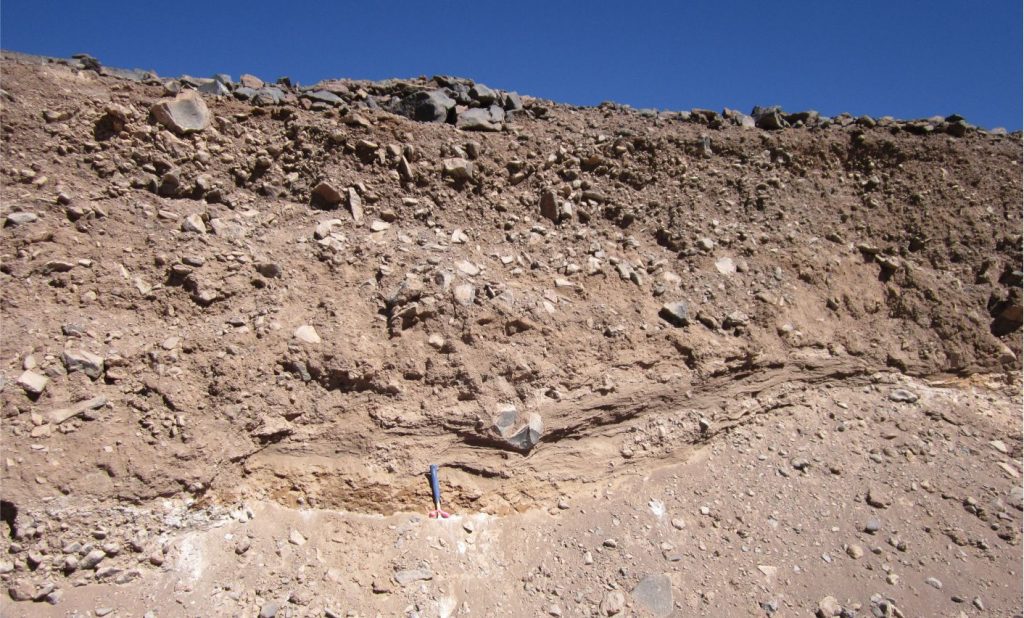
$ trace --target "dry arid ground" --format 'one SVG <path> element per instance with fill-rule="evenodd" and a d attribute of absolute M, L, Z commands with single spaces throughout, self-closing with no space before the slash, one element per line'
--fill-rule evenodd
<path fill-rule="evenodd" d="M 957 117 L 905 121 L 776 110 L 657 112 L 616 105 L 576 108 L 443 77 L 375 82 L 332 80 L 309 89 L 290 83 L 177 78 L 109 69 L 89 58 L 60 61 L 5 52 L 0 63 L 0 219 L 0 498 L 0 614 L 7 616 L 925 616 L 1020 616 L 1022 611 L 1021 369 L 1022 135 L 980 129 Z M 432 520 L 428 465 L 438 464 L 447 519 Z"/>

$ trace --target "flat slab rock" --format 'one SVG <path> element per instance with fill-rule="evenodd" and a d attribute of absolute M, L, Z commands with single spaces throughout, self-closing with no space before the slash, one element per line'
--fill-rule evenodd
<path fill-rule="evenodd" d="M 652 574 L 644 577 L 632 591 L 631 595 L 634 601 L 643 607 L 654 616 L 662 617 L 672 615 L 674 605 L 671 580 L 666 574 Z"/>
<path fill-rule="evenodd" d="M 417 568 L 413 569 L 405 569 L 396 571 L 394 578 L 398 584 L 404 586 L 417 581 L 425 581 L 433 579 L 433 574 L 431 570 L 424 568 Z"/>

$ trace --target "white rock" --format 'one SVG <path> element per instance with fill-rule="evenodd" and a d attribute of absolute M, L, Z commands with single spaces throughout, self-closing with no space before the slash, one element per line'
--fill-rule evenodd
<path fill-rule="evenodd" d="M 309 344 L 318 344 L 322 341 L 314 327 L 310 325 L 303 325 L 294 330 L 294 337 L 303 342 Z"/>
<path fill-rule="evenodd" d="M 467 306 L 473 304 L 475 295 L 475 289 L 473 285 L 467 283 L 465 284 L 460 284 L 454 288 L 454 297 L 459 304 Z"/>
<path fill-rule="evenodd" d="M 462 260 L 456 263 L 456 268 L 461 272 L 469 276 L 477 276 L 480 272 L 480 268 L 474 264 L 466 260 Z"/>
<path fill-rule="evenodd" d="M 722 257 L 715 261 L 715 266 L 719 273 L 729 275 L 736 273 L 737 269 L 733 261 L 730 257 Z"/>
<path fill-rule="evenodd" d="M 34 222 L 39 219 L 37 213 L 25 212 L 16 212 L 8 214 L 5 220 L 5 225 L 10 226 L 16 226 Z"/>
<path fill-rule="evenodd" d="M 325 221 L 319 222 L 316 227 L 314 233 L 314 239 L 319 240 L 328 237 L 331 233 L 333 228 L 342 224 L 341 219 L 331 219 Z"/>
<path fill-rule="evenodd" d="M 182 231 L 203 234 L 207 232 L 206 226 L 200 214 L 193 214 L 186 217 L 181 226 Z"/>
<path fill-rule="evenodd" d="M 44 391 L 48 383 L 49 379 L 45 376 L 36 373 L 30 370 L 26 370 L 21 374 L 17 380 L 17 384 L 21 386 L 25 391 L 33 395 L 38 395 Z"/>

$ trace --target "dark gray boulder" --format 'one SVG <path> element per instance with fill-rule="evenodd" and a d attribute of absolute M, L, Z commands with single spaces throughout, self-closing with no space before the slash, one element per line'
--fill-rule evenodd
<path fill-rule="evenodd" d="M 280 105 L 284 100 L 284 93 L 281 89 L 274 87 L 266 87 L 256 90 L 252 99 L 253 103 L 259 106 Z"/>
<path fill-rule="evenodd" d="M 345 104 L 342 98 L 335 94 L 326 90 L 317 90 L 315 91 L 309 91 L 302 94 L 301 97 L 311 100 L 311 101 L 325 103 L 334 106 Z"/>
<path fill-rule="evenodd" d="M 491 104 L 497 101 L 499 96 L 498 92 L 482 84 L 476 84 L 469 88 L 468 94 L 471 98 L 480 104 L 489 106 Z"/>
<path fill-rule="evenodd" d="M 790 125 L 785 119 L 782 111 L 778 106 L 766 108 L 756 107 L 752 110 L 751 116 L 755 119 L 755 123 L 758 128 L 769 130 L 782 130 Z"/>
<path fill-rule="evenodd" d="M 504 125 L 505 113 L 503 109 L 496 105 L 492 105 L 488 108 L 474 108 L 466 110 L 458 114 L 457 123 L 457 127 L 464 130 L 475 131 L 500 131 Z"/>
<path fill-rule="evenodd" d="M 632 599 L 652 615 L 658 617 L 666 617 L 672 614 L 674 610 L 674 604 L 671 579 L 666 575 L 662 574 L 651 574 L 643 578 L 631 592 Z"/>
<path fill-rule="evenodd" d="M 393 111 L 399 114 L 421 122 L 445 122 L 454 121 L 454 110 L 456 103 L 444 90 L 434 90 L 432 91 L 419 91 L 399 100 Z"/>
<path fill-rule="evenodd" d="M 659 317 L 678 327 L 682 327 L 689 324 L 688 309 L 688 304 L 684 301 L 673 302 L 665 303 L 659 311 Z"/>
<path fill-rule="evenodd" d="M 223 82 L 216 80 L 211 80 L 206 82 L 205 82 L 198 87 L 198 91 L 207 94 L 218 96 L 225 96 L 230 94 L 230 90 Z"/>
<path fill-rule="evenodd" d="M 521 96 L 515 92 L 509 92 L 504 94 L 504 101 L 503 106 L 506 111 L 521 111 L 523 108 L 523 102 Z"/>

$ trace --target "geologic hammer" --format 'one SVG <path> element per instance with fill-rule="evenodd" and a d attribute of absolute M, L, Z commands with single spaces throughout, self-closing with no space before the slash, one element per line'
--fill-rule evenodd
<path fill-rule="evenodd" d="M 434 509 L 428 513 L 430 518 L 449 518 L 450 514 L 441 509 L 441 497 L 438 476 L 438 466 L 432 463 L 429 467 L 429 473 L 431 485 Z"/>

